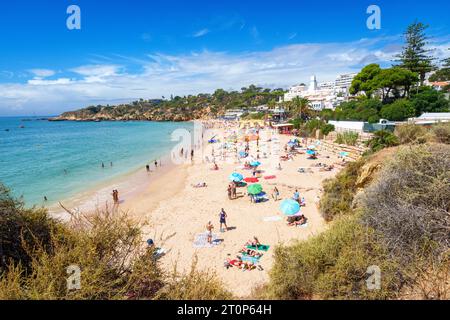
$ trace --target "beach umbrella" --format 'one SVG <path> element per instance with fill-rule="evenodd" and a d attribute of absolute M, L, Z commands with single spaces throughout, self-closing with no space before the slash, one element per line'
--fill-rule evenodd
<path fill-rule="evenodd" d="M 307 154 L 312 156 L 316 154 L 316 152 L 312 150 L 309 150 L 306 152 Z"/>
<path fill-rule="evenodd" d="M 283 214 L 287 216 L 294 216 L 300 212 L 300 206 L 298 202 L 291 199 L 286 199 L 281 203 L 280 208 Z"/>
<path fill-rule="evenodd" d="M 240 157 L 245 158 L 249 155 L 244 151 L 240 151 L 239 154 Z"/>
<path fill-rule="evenodd" d="M 259 182 L 259 179 L 257 178 L 251 177 L 247 177 L 249 178 L 245 178 L 244 181 L 250 183 L 255 183 Z"/>
<path fill-rule="evenodd" d="M 253 167 L 257 167 L 261 165 L 261 162 L 257 161 L 253 161 L 249 164 Z"/>
<path fill-rule="evenodd" d="M 340 155 L 342 157 L 348 157 L 349 156 L 349 152 L 341 152 Z"/>
<path fill-rule="evenodd" d="M 242 175 L 238 173 L 234 172 L 236 173 L 232 173 L 229 177 L 229 180 L 235 182 L 239 182 L 243 180 L 244 179 Z"/>
<path fill-rule="evenodd" d="M 247 190 L 249 194 L 253 195 L 257 195 L 261 193 L 263 189 L 261 185 L 259 184 L 253 184 L 249 186 L 248 186 Z"/>

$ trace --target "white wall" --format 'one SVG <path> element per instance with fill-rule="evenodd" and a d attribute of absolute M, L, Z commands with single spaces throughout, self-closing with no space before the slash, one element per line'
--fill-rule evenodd
<path fill-rule="evenodd" d="M 331 124 L 335 126 L 335 131 L 337 132 L 350 131 L 361 133 L 363 132 L 364 122 L 350 121 L 329 121 L 329 124 Z"/>

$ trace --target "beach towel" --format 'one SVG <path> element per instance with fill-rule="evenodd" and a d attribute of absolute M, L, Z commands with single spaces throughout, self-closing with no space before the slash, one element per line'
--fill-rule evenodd
<path fill-rule="evenodd" d="M 307 228 L 308 227 L 308 223 L 306 223 L 302 225 L 297 225 L 297 227 L 302 228 Z"/>
<path fill-rule="evenodd" d="M 276 179 L 276 176 L 274 175 L 270 176 L 265 176 L 264 179 L 267 180 Z"/>
<path fill-rule="evenodd" d="M 254 250 L 267 252 L 270 248 L 270 246 L 269 245 L 265 245 L 253 246 L 250 245 L 246 247 L 249 249 Z"/>
<path fill-rule="evenodd" d="M 246 256 L 243 255 L 241 259 L 242 261 L 246 262 L 250 262 L 256 265 L 257 264 L 259 264 L 259 258 L 254 257 Z"/>
<path fill-rule="evenodd" d="M 212 234 L 212 241 L 211 245 L 207 240 L 208 232 L 204 232 L 206 233 L 201 233 L 196 235 L 193 245 L 196 248 L 211 248 L 220 244 L 220 240 L 218 238 L 216 234 Z"/>
<path fill-rule="evenodd" d="M 272 222 L 281 221 L 282 219 L 281 217 L 277 216 L 273 216 L 271 217 L 267 217 L 263 218 L 263 221 L 266 222 Z"/>

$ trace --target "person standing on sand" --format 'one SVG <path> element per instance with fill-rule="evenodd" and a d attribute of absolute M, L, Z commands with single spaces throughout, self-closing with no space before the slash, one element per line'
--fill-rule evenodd
<path fill-rule="evenodd" d="M 299 190 L 295 190 L 294 197 L 293 195 L 293 200 L 299 203 L 300 205 L 300 195 L 298 191 Z"/>
<path fill-rule="evenodd" d="M 119 203 L 119 194 L 118 190 L 113 190 L 113 193 L 112 193 L 114 205 L 118 205 Z"/>
<path fill-rule="evenodd" d="M 150 167 L 147 163 L 146 168 L 147 173 L 151 172 L 150 171 Z"/>
<path fill-rule="evenodd" d="M 156 160 L 155 159 L 154 165 L 155 163 L 155 170 L 158 166 L 158 164 Z"/>
<path fill-rule="evenodd" d="M 277 187 L 275 187 L 273 191 L 273 195 L 272 195 L 275 201 L 278 201 L 278 196 L 279 198 L 280 193 Z"/>
<path fill-rule="evenodd" d="M 214 228 L 214 227 L 211 222 L 210 220 L 206 226 L 207 232 L 207 242 L 210 244 L 212 244 L 212 232 Z"/>
<path fill-rule="evenodd" d="M 232 198 L 235 199 L 236 199 L 237 195 L 237 185 L 234 181 L 232 184 Z"/>
<path fill-rule="evenodd" d="M 228 231 L 228 228 L 226 223 L 227 215 L 223 208 L 222 207 L 220 214 L 219 212 L 220 224 L 220 232 Z M 224 230 L 222 227 L 223 224 L 225 227 L 225 231 Z"/>
<path fill-rule="evenodd" d="M 232 188 L 230 183 L 228 186 L 227 193 L 228 191 L 228 196 L 229 200 L 232 200 Z"/>
<path fill-rule="evenodd" d="M 193 161 L 194 157 L 194 150 L 191 150 L 191 161 Z"/>

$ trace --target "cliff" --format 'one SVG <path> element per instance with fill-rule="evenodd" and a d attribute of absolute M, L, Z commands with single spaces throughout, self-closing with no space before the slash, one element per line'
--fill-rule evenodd
<path fill-rule="evenodd" d="M 122 104 L 113 106 L 105 105 L 92 106 L 74 111 L 66 112 L 55 118 L 49 119 L 51 121 L 128 121 L 133 120 L 156 121 L 187 121 L 199 119 L 203 120 L 219 117 L 225 114 L 227 109 L 231 109 L 249 107 L 255 107 L 263 104 L 274 103 L 284 92 L 281 90 L 274 90 L 258 88 L 253 85 L 248 88 L 243 88 L 241 92 L 228 92 L 219 88 L 214 94 L 201 94 L 194 96 L 176 97 L 169 100 L 145 100 L 141 99 L 128 104 Z"/>

